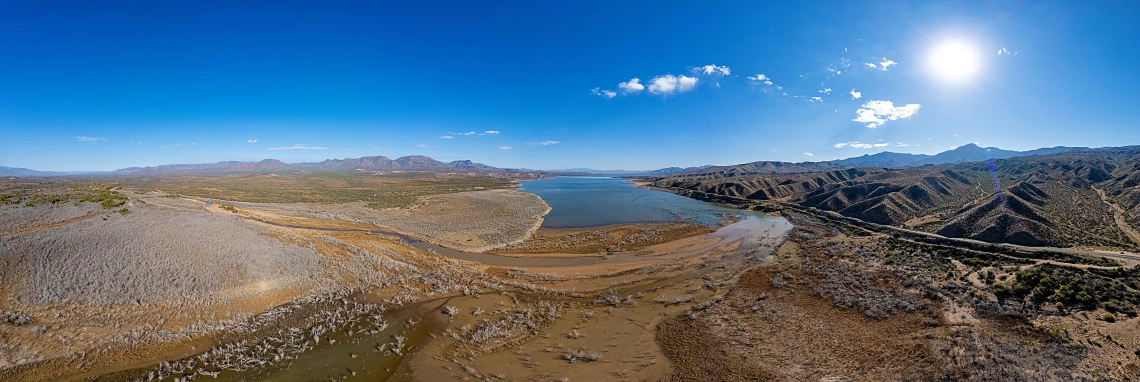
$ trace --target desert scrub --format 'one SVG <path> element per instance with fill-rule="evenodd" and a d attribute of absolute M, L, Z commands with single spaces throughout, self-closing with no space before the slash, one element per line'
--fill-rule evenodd
<path fill-rule="evenodd" d="M 535 334 L 562 316 L 563 302 L 539 301 L 532 305 L 513 310 L 501 318 L 493 320 L 482 320 L 475 326 L 453 334 L 456 341 L 453 345 L 455 351 L 465 354 L 475 356 L 499 350 L 505 347 L 516 344 Z"/>
<path fill-rule="evenodd" d="M 576 349 L 578 350 L 571 351 L 563 355 L 563 359 L 567 360 L 570 363 L 575 363 L 576 361 L 591 362 L 595 362 L 600 360 L 604 357 L 600 352 L 592 350 L 582 349 Z"/>
<path fill-rule="evenodd" d="M 1122 313 L 1132 317 L 1137 316 L 1137 308 L 1140 304 L 1140 293 L 1134 292 L 1137 288 L 1139 270 L 1135 267 L 1127 269 L 1107 270 L 1086 270 L 1048 264 L 1044 264 L 1015 272 L 1016 280 L 1008 284 L 997 283 L 994 287 L 994 293 L 1004 297 L 1013 296 L 1025 298 L 1037 303 L 1049 301 L 1092 308 L 1099 307 L 1113 313 Z"/>
<path fill-rule="evenodd" d="M 172 176 L 122 180 L 118 183 L 125 187 L 141 189 L 160 189 L 169 193 L 232 201 L 263 203 L 339 203 L 362 202 L 375 208 L 404 207 L 416 202 L 419 196 L 452 193 L 482 189 L 511 188 L 511 183 L 505 180 L 482 176 L 470 176 L 452 175 L 440 177 L 430 173 L 412 173 L 390 174 L 379 176 L 368 173 L 330 173 L 241 174 L 206 176 Z"/>
<path fill-rule="evenodd" d="M 6 323 L 17 326 L 25 325 L 33 321 L 31 316 L 22 312 L 0 311 L 0 318 L 3 318 Z"/>

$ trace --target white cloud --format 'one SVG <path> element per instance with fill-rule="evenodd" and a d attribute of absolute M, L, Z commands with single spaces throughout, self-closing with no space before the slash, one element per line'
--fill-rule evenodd
<path fill-rule="evenodd" d="M 865 63 L 866 66 L 871 69 L 876 69 L 877 67 L 877 65 L 872 63 Z"/>
<path fill-rule="evenodd" d="M 897 63 L 891 60 L 884 58 L 882 62 L 879 65 L 881 66 L 881 70 L 886 71 L 890 65 L 897 65 Z"/>
<path fill-rule="evenodd" d="M 455 137 L 451 135 L 444 135 L 439 137 L 441 139 L 452 139 Z"/>
<path fill-rule="evenodd" d="M 804 155 L 810 157 L 814 156 L 814 154 L 810 152 L 804 152 Z"/>
<path fill-rule="evenodd" d="M 591 89 L 592 94 L 606 98 L 613 98 L 618 94 L 614 91 L 610 90 L 602 90 L 598 87 Z"/>
<path fill-rule="evenodd" d="M 259 141 L 256 139 L 250 139 L 246 141 L 246 143 L 253 144 L 253 143 L 257 143 Z"/>
<path fill-rule="evenodd" d="M 764 74 L 761 73 L 754 76 L 747 76 L 746 78 L 753 81 L 760 82 L 766 81 L 770 81 L 770 78 Z"/>
<path fill-rule="evenodd" d="M 719 74 L 720 75 L 730 75 L 731 71 L 729 67 L 725 66 L 709 65 L 704 66 L 691 68 L 693 72 L 702 74 L 707 75 Z"/>
<path fill-rule="evenodd" d="M 809 99 L 813 102 L 821 102 L 823 101 L 821 97 L 816 96 L 814 96 Z"/>
<path fill-rule="evenodd" d="M 650 93 L 657 95 L 668 95 L 674 93 L 685 92 L 691 90 L 696 86 L 698 79 L 694 77 L 690 77 L 683 75 L 675 76 L 670 74 L 666 74 L 652 79 L 648 88 Z"/>
<path fill-rule="evenodd" d="M 862 96 L 861 92 L 855 91 L 853 88 L 850 92 L 852 99 L 858 99 L 862 97 Z"/>
<path fill-rule="evenodd" d="M 998 55 L 1015 55 L 1019 52 L 1012 52 L 1003 47 L 1001 47 L 997 52 Z"/>
<path fill-rule="evenodd" d="M 832 90 L 831 88 L 826 88 L 822 90 L 819 90 L 820 93 L 825 94 L 829 94 L 833 91 Z"/>
<path fill-rule="evenodd" d="M 309 146 L 302 144 L 294 144 L 296 145 L 286 147 L 282 147 L 268 148 L 268 150 L 326 150 L 329 148 L 323 147 Z"/>
<path fill-rule="evenodd" d="M 640 83 L 640 79 L 635 77 L 626 82 L 619 83 L 618 88 L 624 93 L 628 94 L 632 94 L 637 93 L 644 90 L 645 86 Z"/>
<path fill-rule="evenodd" d="M 73 138 L 83 142 L 94 142 L 107 141 L 107 139 L 103 137 L 96 137 L 80 136 L 76 136 Z"/>
<path fill-rule="evenodd" d="M 498 149 L 503 150 L 511 150 L 512 148 L 511 146 L 503 145 L 502 146 L 498 146 Z"/>
<path fill-rule="evenodd" d="M 848 147 L 848 148 L 865 149 L 877 148 L 886 147 L 890 146 L 890 143 L 874 143 L 876 144 L 857 142 L 847 142 L 843 143 L 836 143 L 833 147 L 838 149 Z"/>
<path fill-rule="evenodd" d="M 494 130 L 488 130 L 484 132 L 484 134 L 491 135 L 497 135 L 501 132 L 500 131 Z"/>
<path fill-rule="evenodd" d="M 423 144 L 418 144 L 417 147 L 427 149 L 432 149 L 440 147 L 438 146 L 434 146 Z"/>
<path fill-rule="evenodd" d="M 474 135 L 477 133 L 475 131 L 470 131 L 466 133 L 463 133 L 461 134 L 467 136 Z"/>
<path fill-rule="evenodd" d="M 852 121 L 863 123 L 869 128 L 875 128 L 889 121 L 908 118 L 914 115 L 918 111 L 921 106 L 918 104 L 909 104 L 897 107 L 890 101 L 876 100 L 865 102 L 857 112 L 857 116 Z"/>
<path fill-rule="evenodd" d="M 560 143 L 560 141 L 547 140 L 539 143 L 543 146 L 555 145 Z"/>

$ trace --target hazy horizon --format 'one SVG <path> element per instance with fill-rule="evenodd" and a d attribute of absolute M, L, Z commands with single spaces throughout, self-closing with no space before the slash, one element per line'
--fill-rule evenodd
<path fill-rule="evenodd" d="M 287 164 L 311 164 L 329 160 L 340 160 L 367 157 L 385 156 L 392 160 L 407 156 L 423 155 L 442 162 L 449 162 L 454 160 L 445 160 L 421 154 L 411 154 L 397 157 L 380 154 L 371 154 L 356 156 L 334 157 L 311 161 L 287 161 L 270 157 L 245 161 L 223 160 L 212 162 L 184 163 L 164 163 L 149 165 L 142 165 L 96 170 L 44 170 L 36 168 L 14 167 L 40 171 L 74 173 L 99 172 L 107 172 L 129 168 L 154 167 L 168 165 L 187 165 L 210 164 L 229 162 L 239 162 L 243 163 L 258 162 L 266 160 L 278 160 Z M 495 166 L 490 164 L 473 161 L 474 162 L 500 168 L 521 169 L 544 171 L 549 171 L 581 169 L 587 169 L 601 171 L 650 171 L 667 168 L 676 167 L 683 168 L 705 166 L 726 166 L 749 162 L 731 163 L 709 163 L 691 166 L 673 166 L 665 165 L 648 168 L 597 168 L 581 166 L 573 166 L 542 168 L 537 168 L 524 166 L 516 167 Z M 848 157 L 825 160 L 784 161 L 782 162 L 798 163 L 833 161 L 887 153 L 918 155 L 931 155 L 954 150 L 961 146 L 951 146 L 942 151 L 929 154 L 888 150 L 874 151 Z M 757 159 L 748 162 L 770 161 L 779 162 L 775 160 Z M 1051 147 L 1039 147 L 1027 150 L 1011 150 L 1014 151 L 1026 151 Z M 1006 149 L 999 147 L 990 147 L 980 146 L 984 148 Z M 1102 147 L 1090 147 L 1094 149 L 1116 146 L 1104 146 Z M 977 145 L 976 143 L 968 143 L 963 146 L 972 144 Z M 468 159 L 453 159 L 460 161 Z"/>

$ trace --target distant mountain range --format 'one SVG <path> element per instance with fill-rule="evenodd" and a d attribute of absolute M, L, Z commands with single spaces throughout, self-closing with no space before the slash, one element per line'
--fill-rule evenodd
<path fill-rule="evenodd" d="M 677 173 L 702 169 L 713 166 L 708 165 L 703 166 L 683 168 L 679 167 L 671 167 L 654 170 L 599 170 L 588 168 L 575 168 L 550 170 L 550 172 L 557 173 L 576 173 L 596 175 L 615 176 L 662 176 Z"/>
<path fill-rule="evenodd" d="M 1075 151 L 1086 151 L 1091 149 L 1084 147 L 1067 147 L 1061 146 L 1025 151 L 1014 151 L 983 147 L 971 143 L 948 151 L 933 155 L 885 152 L 835 161 L 831 162 L 856 167 L 870 167 L 901 168 L 925 165 L 950 164 L 986 161 L 990 159 L 1001 159 L 1037 155 L 1044 155 Z"/>
<path fill-rule="evenodd" d="M 1000 159 L 1071 152 L 1087 151 L 1092 149 L 1083 147 L 1066 147 L 1062 146 L 1025 151 L 1016 151 L 982 147 L 975 144 L 968 144 L 954 149 L 933 155 L 886 152 L 833 161 L 791 163 L 793 162 L 760 161 L 728 166 L 713 166 L 661 175 L 706 176 L 727 177 L 752 174 L 786 174 L 807 173 L 855 168 L 890 168 L 895 169 L 930 165 L 953 164 L 971 162 L 982 162 L 992 159 Z"/>
<path fill-rule="evenodd" d="M 525 169 L 498 168 L 466 160 L 442 162 L 426 156 L 407 156 L 394 159 L 382 156 L 325 160 L 321 162 L 289 164 L 275 159 L 268 159 L 256 162 L 227 161 L 205 164 L 176 164 L 147 167 L 132 167 L 106 172 L 55 172 L 0 166 L 0 176 L 60 176 L 85 174 L 136 175 L 175 175 L 309 171 L 314 172 L 359 171 L 416 171 L 477 174 L 512 174 L 535 173 L 562 174 L 583 174 L 613 176 L 645 176 L 700 175 L 731 176 L 750 174 L 789 174 L 836 170 L 860 167 L 900 168 L 939 164 L 950 164 L 1037 155 L 1091 150 L 1083 147 L 1056 147 L 1025 151 L 1014 151 L 981 147 L 974 144 L 970 144 L 933 155 L 886 152 L 834 161 L 796 163 L 773 161 L 760 161 L 728 166 L 671 167 L 654 170 L 599 170 L 587 168 L 573 168 L 544 171 Z"/>
<path fill-rule="evenodd" d="M 186 175 L 246 173 L 297 172 L 379 171 L 383 172 L 412 171 L 496 175 L 508 175 L 521 176 L 526 173 L 536 173 L 532 171 L 498 168 L 465 160 L 442 162 L 426 156 L 408 156 L 392 159 L 382 156 L 373 156 L 360 158 L 332 159 L 316 163 L 304 163 L 290 164 L 274 159 L 268 159 L 256 162 L 227 161 L 205 164 L 177 164 L 148 167 L 132 167 L 106 172 L 55 172 L 39 171 L 22 168 L 0 167 L 0 176 L 56 176 L 86 174 L 117 175 Z"/>

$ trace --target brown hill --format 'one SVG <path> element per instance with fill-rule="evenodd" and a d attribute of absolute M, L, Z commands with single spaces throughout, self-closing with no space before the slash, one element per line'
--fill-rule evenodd
<path fill-rule="evenodd" d="M 1119 203 L 1125 210 L 1125 218 L 1133 224 L 1140 223 L 1140 147 L 1123 147 L 994 160 L 992 173 L 989 162 L 981 162 L 926 166 L 903 169 L 864 168 L 790 174 L 753 174 L 733 175 L 723 171 L 705 174 L 686 174 L 655 179 L 653 186 L 758 200 L 779 200 L 830 211 L 876 223 L 907 227 L 954 237 L 1039 246 L 1117 248 L 1138 248 L 1115 222 L 1112 208 L 1100 198 L 1095 188 L 1104 189 L 1111 203 Z"/>

